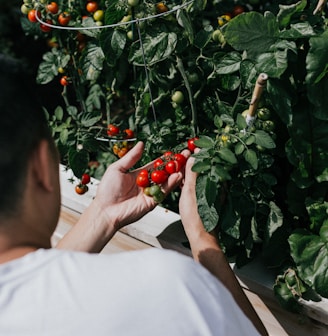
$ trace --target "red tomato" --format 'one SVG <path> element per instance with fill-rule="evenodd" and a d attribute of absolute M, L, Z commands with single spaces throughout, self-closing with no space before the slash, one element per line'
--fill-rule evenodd
<path fill-rule="evenodd" d="M 69 84 L 68 77 L 66 76 L 62 76 L 60 80 L 60 84 L 63 86 L 67 86 Z"/>
<path fill-rule="evenodd" d="M 40 11 L 36 11 L 35 9 L 31 9 L 28 13 L 28 15 L 27 16 L 29 21 L 32 22 L 37 22 L 37 21 L 36 14 L 38 18 L 40 18 L 41 16 L 41 15 Z"/>
<path fill-rule="evenodd" d="M 175 154 L 171 151 L 166 151 L 163 155 L 163 156 L 165 160 L 170 160 L 174 155 Z"/>
<path fill-rule="evenodd" d="M 178 165 L 177 166 L 177 171 L 180 171 L 184 165 L 185 165 L 187 160 L 185 156 L 180 153 L 176 153 L 174 156 L 174 160 L 176 161 Z"/>
<path fill-rule="evenodd" d="M 237 5 L 235 6 L 234 7 L 232 13 L 233 16 L 236 16 L 240 14 L 245 12 L 245 8 L 241 5 Z"/>
<path fill-rule="evenodd" d="M 172 160 L 168 162 L 167 162 L 165 166 L 165 170 L 168 174 L 172 174 L 178 171 L 177 168 L 178 170 L 178 165 L 177 161 Z"/>
<path fill-rule="evenodd" d="M 153 168 L 158 168 L 164 165 L 164 161 L 160 158 L 159 158 L 155 160 L 153 166 L 155 167 Z"/>
<path fill-rule="evenodd" d="M 167 181 L 168 177 L 168 173 L 164 170 L 154 170 L 151 174 L 151 179 L 154 183 L 158 184 L 162 184 Z"/>
<path fill-rule="evenodd" d="M 130 129 L 126 129 L 122 132 L 125 134 L 125 138 L 127 139 L 131 139 L 135 137 L 134 132 Z"/>
<path fill-rule="evenodd" d="M 58 4 L 56 2 L 53 2 L 49 3 L 46 7 L 48 12 L 49 12 L 53 14 L 57 14 L 59 9 Z"/>
<path fill-rule="evenodd" d="M 97 11 L 98 9 L 98 3 L 95 1 L 89 1 L 86 6 L 86 10 L 90 13 L 93 13 Z"/>
<path fill-rule="evenodd" d="M 140 187 L 145 188 L 149 186 L 150 184 L 149 175 L 148 177 L 148 172 L 145 168 L 144 170 L 141 170 L 137 176 L 136 180 L 136 184 Z"/>
<path fill-rule="evenodd" d="M 88 186 L 87 186 L 83 184 L 79 184 L 77 185 L 76 185 L 75 189 L 76 193 L 82 195 L 88 191 Z"/>
<path fill-rule="evenodd" d="M 71 19 L 71 15 L 67 12 L 65 12 L 61 13 L 58 17 L 58 21 L 60 25 L 64 26 L 68 25 L 68 24 Z"/>
<path fill-rule="evenodd" d="M 199 139 L 198 137 L 194 137 L 189 139 L 188 138 L 187 146 L 189 150 L 193 153 L 196 147 L 197 147 L 194 143 L 194 141 Z"/>
<path fill-rule="evenodd" d="M 113 124 L 109 124 L 107 130 L 107 134 L 110 136 L 116 136 L 119 132 L 120 131 L 118 126 L 117 126 Z"/>
<path fill-rule="evenodd" d="M 46 33 L 51 31 L 53 29 L 49 26 L 41 23 L 40 26 L 41 31 Z M 51 24 L 52 24 L 52 21 L 48 19 L 47 18 L 46 23 Z"/>
<path fill-rule="evenodd" d="M 89 183 L 90 183 L 90 175 L 86 173 L 84 174 L 83 174 L 81 179 L 81 183 L 85 185 Z"/>

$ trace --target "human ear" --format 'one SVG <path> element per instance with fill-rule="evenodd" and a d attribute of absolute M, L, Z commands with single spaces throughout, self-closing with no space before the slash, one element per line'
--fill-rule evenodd
<path fill-rule="evenodd" d="M 31 161 L 32 170 L 38 184 L 43 187 L 46 191 L 51 192 L 54 190 L 54 164 L 53 159 L 50 154 L 49 143 L 47 140 L 41 140 L 39 143 L 32 156 Z"/>

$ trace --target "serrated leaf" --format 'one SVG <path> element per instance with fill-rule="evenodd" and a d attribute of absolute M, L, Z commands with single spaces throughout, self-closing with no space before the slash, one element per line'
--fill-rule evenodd
<path fill-rule="evenodd" d="M 192 23 L 190 19 L 190 16 L 186 14 L 185 10 L 183 10 L 179 9 L 177 12 L 176 17 L 177 15 L 177 21 L 179 24 L 179 25 L 183 27 L 186 32 L 186 34 L 188 37 L 190 44 L 193 44 L 194 39 L 194 35 Z"/>
<path fill-rule="evenodd" d="M 291 250 L 291 255 L 296 263 L 297 269 L 302 280 L 315 290 L 316 292 L 324 297 L 328 297 L 328 242 L 321 236 L 312 234 L 308 231 L 304 230 L 299 230 L 291 234 L 288 240 Z"/>
<path fill-rule="evenodd" d="M 255 151 L 251 149 L 249 149 L 244 152 L 244 156 L 245 160 L 249 163 L 254 170 L 256 170 L 258 167 L 258 159 Z"/>
<path fill-rule="evenodd" d="M 72 170 L 75 176 L 79 178 L 80 178 L 85 171 L 87 167 L 89 160 L 89 154 L 86 150 L 82 149 L 83 150 L 77 150 L 74 148 L 70 148 L 68 154 L 68 158 L 69 166 Z"/>
<path fill-rule="evenodd" d="M 118 29 L 111 30 L 103 29 L 100 35 L 100 45 L 106 58 L 107 63 L 111 66 L 115 66 L 116 62 L 121 56 L 124 50 L 126 43 L 126 32 Z"/>
<path fill-rule="evenodd" d="M 93 112 L 94 113 L 82 113 L 81 118 L 81 124 L 85 127 L 90 127 L 96 124 L 102 117 L 101 113 L 97 113 Z"/>
<path fill-rule="evenodd" d="M 272 149 L 276 147 L 274 140 L 273 140 L 269 134 L 264 131 L 260 130 L 256 130 L 255 135 L 254 133 L 255 138 L 255 142 L 256 144 L 268 149 Z"/>

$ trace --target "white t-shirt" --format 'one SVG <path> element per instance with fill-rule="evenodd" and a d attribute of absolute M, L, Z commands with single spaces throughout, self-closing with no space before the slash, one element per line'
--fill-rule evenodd
<path fill-rule="evenodd" d="M 0 336 L 101 336 L 105 335 L 116 336 L 130 335 L 135 336 L 193 336 L 222 335 L 226 336 L 241 335 L 258 335 L 251 323 L 243 314 L 223 285 L 204 268 L 190 258 L 173 251 L 151 248 L 151 249 L 113 254 L 92 254 L 51 249 L 47 250 L 41 249 L 0 266 Z"/>

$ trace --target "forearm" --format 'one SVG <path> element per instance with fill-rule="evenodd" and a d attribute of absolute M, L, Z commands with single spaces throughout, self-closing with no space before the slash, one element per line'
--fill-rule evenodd
<path fill-rule="evenodd" d="M 187 233 L 194 259 L 205 267 L 225 285 L 234 298 L 236 302 L 247 317 L 249 318 L 261 335 L 268 335 L 266 330 L 239 283 L 224 254 L 213 235 L 203 230 L 198 230 L 196 234 Z"/>
<path fill-rule="evenodd" d="M 109 218 L 100 210 L 95 202 L 91 202 L 93 203 L 84 211 L 76 224 L 72 228 L 57 244 L 56 248 L 96 253 L 94 252 L 100 252 L 114 235 L 117 230 L 113 219 Z"/>

